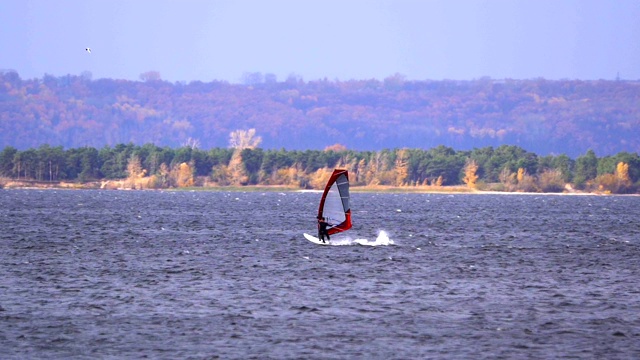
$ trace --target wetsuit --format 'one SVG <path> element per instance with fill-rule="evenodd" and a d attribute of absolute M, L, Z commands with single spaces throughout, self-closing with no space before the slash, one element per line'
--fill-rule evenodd
<path fill-rule="evenodd" d="M 324 239 L 326 235 L 327 241 L 330 241 L 330 237 L 327 228 L 328 223 L 323 220 L 325 219 L 319 219 L 318 222 L 318 236 L 321 241 L 325 242 L 326 241 Z"/>

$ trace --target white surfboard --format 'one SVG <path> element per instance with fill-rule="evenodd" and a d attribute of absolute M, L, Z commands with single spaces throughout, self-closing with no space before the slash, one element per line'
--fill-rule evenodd
<path fill-rule="evenodd" d="M 304 237 L 311 242 L 321 245 L 330 245 L 330 243 L 328 240 L 326 243 L 321 241 L 320 239 L 309 234 L 305 233 L 303 233 Z"/>

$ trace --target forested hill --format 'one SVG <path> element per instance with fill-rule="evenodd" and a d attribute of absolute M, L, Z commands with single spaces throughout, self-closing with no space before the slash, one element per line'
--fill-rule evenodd
<path fill-rule="evenodd" d="M 224 82 L 169 83 L 148 75 L 145 82 L 105 79 L 91 80 L 90 74 L 24 80 L 14 71 L 0 72 L 0 148 L 8 146 L 24 149 L 43 145 L 72 147 L 113 145 L 123 143 L 146 144 L 175 147 L 196 143 L 201 148 L 226 147 L 232 130 L 255 128 L 262 141 L 261 148 L 320 149 L 338 143 L 355 150 L 377 150 L 387 148 L 430 148 L 440 145 L 469 149 L 487 146 L 516 145 L 539 154 L 566 154 L 574 158 L 592 149 L 599 155 L 610 155 L 621 151 L 640 152 L 640 81 L 514 80 L 494 80 L 486 78 L 472 81 L 408 81 L 400 74 L 382 80 L 342 81 L 304 81 L 293 76 L 282 82 L 275 81 L 274 77 L 255 74 L 246 77 L 246 84 L 231 84 Z"/>

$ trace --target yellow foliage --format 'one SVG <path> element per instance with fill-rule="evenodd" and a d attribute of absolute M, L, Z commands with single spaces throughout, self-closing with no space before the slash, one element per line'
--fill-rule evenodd
<path fill-rule="evenodd" d="M 289 185 L 296 186 L 299 184 L 298 177 L 298 170 L 294 167 L 290 167 L 283 169 L 279 169 L 276 174 L 276 178 L 274 180 L 275 183 L 282 185 Z"/>
<path fill-rule="evenodd" d="M 619 162 L 616 167 L 615 174 L 603 174 L 598 176 L 595 180 L 595 182 L 598 186 L 598 190 L 602 191 L 606 193 L 626 193 L 631 191 L 632 183 L 629 176 L 628 169 L 628 164 L 623 162 Z"/>
<path fill-rule="evenodd" d="M 408 176 L 408 154 L 406 149 L 400 149 L 397 153 L 395 164 L 395 170 L 396 174 L 395 185 L 400 186 L 404 184 L 406 179 Z"/>
<path fill-rule="evenodd" d="M 320 169 L 319 169 L 314 173 L 310 176 L 309 183 L 313 189 L 323 189 L 325 185 L 329 179 L 332 173 L 328 168 L 322 168 Z"/>
<path fill-rule="evenodd" d="M 616 175 L 618 179 L 624 182 L 629 182 L 631 181 L 629 175 L 629 165 L 623 162 L 619 162 L 617 165 L 616 170 Z"/>
<path fill-rule="evenodd" d="M 177 187 L 188 187 L 193 186 L 194 182 L 193 172 L 192 167 L 188 164 L 183 162 L 175 167 L 172 172 L 172 176 L 174 179 Z"/>
<path fill-rule="evenodd" d="M 518 191 L 531 192 L 539 191 L 538 190 L 535 179 L 533 176 L 527 174 L 523 168 L 518 168 L 517 179 L 518 183 L 517 187 Z"/>
<path fill-rule="evenodd" d="M 595 180 L 599 191 L 607 192 L 612 193 L 610 192 L 616 193 L 618 192 L 620 183 L 618 176 L 613 174 L 603 174 L 598 176 Z"/>
<path fill-rule="evenodd" d="M 163 187 L 159 178 L 157 175 L 151 175 L 147 180 L 147 187 L 153 189 L 158 189 Z"/>
<path fill-rule="evenodd" d="M 242 150 L 240 148 L 236 148 L 229 163 L 228 167 L 228 171 L 231 183 L 235 185 L 239 185 L 246 184 L 249 180 L 244 167 L 242 163 L 242 158 L 241 154 Z"/>
<path fill-rule="evenodd" d="M 365 171 L 364 180 L 365 183 L 371 185 L 378 185 L 380 181 L 377 177 L 378 171 L 379 165 L 378 167 L 379 161 L 374 161 L 379 155 L 379 153 L 376 153 L 376 157 L 369 161 Z"/>
<path fill-rule="evenodd" d="M 143 171 L 140 159 L 137 155 L 132 155 L 127 164 L 127 170 L 129 177 L 134 178 L 140 177 L 143 173 Z"/>
<path fill-rule="evenodd" d="M 526 174 L 526 170 L 522 168 L 519 168 L 517 174 L 517 181 L 519 184 L 523 182 Z"/>
<path fill-rule="evenodd" d="M 147 187 L 147 182 L 142 180 L 146 174 L 146 170 L 142 168 L 140 158 L 136 155 L 132 155 L 127 164 L 127 168 L 128 176 L 125 187 L 136 189 L 137 188 L 143 188 Z"/>
<path fill-rule="evenodd" d="M 389 154 L 385 152 L 379 151 L 376 152 L 369 158 L 364 177 L 363 182 L 367 184 L 375 186 L 380 185 L 395 185 L 395 175 L 393 170 L 388 167 Z"/>
<path fill-rule="evenodd" d="M 476 173 L 478 169 L 478 166 L 475 160 L 467 160 L 467 162 L 464 169 L 465 175 L 463 179 L 463 180 L 467 185 L 470 188 L 475 188 L 478 177 Z"/>

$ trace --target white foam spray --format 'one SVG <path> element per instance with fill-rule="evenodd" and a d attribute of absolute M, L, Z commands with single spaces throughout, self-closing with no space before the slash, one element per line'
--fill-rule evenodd
<path fill-rule="evenodd" d="M 364 238 L 360 238 L 352 239 L 351 238 L 336 240 L 331 240 L 331 245 L 352 245 L 375 246 L 383 246 L 394 245 L 394 242 L 384 230 L 380 230 L 378 235 L 375 240 L 369 240 Z"/>

